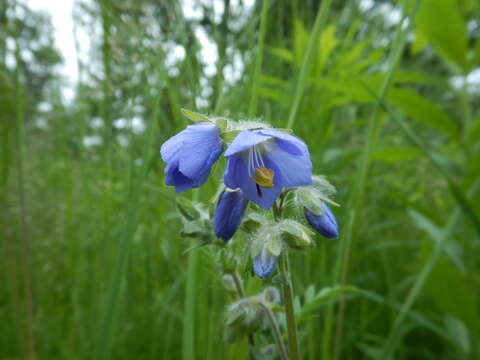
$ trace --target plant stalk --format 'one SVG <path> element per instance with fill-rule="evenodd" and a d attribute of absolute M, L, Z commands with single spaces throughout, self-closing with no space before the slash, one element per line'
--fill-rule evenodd
<path fill-rule="evenodd" d="M 289 267 L 288 252 L 286 251 L 282 251 L 279 267 L 283 280 L 282 285 L 283 299 L 285 306 L 285 312 L 287 324 L 289 350 L 290 360 L 296 360 L 300 359 L 300 355 L 295 317 L 293 303 L 293 289 Z M 277 223 L 280 220 L 283 209 L 283 205 L 286 193 L 283 193 L 280 198 L 279 206 L 276 202 L 272 208 L 274 218 Z"/>
<path fill-rule="evenodd" d="M 280 358 L 283 360 L 288 360 L 288 354 L 282 339 L 280 331 L 276 320 L 271 308 L 263 303 L 259 303 L 264 309 L 271 324 L 272 329 L 277 346 L 280 354 Z"/>
<path fill-rule="evenodd" d="M 289 268 L 288 253 L 284 250 L 281 255 L 280 267 L 280 271 L 284 278 L 282 286 L 287 324 L 288 339 L 290 359 L 292 360 L 296 360 L 300 359 L 300 354 L 297 334 L 296 321 L 294 312 L 293 301 L 293 290 Z"/>
<path fill-rule="evenodd" d="M 238 298 L 241 299 L 245 297 L 244 291 L 238 274 L 237 271 L 233 271 L 231 275 L 232 275 L 237 293 Z M 255 347 L 255 340 L 254 335 L 253 333 L 249 333 L 247 337 L 248 338 L 249 348 L 250 359 L 252 359 L 255 357 L 252 355 Z"/>

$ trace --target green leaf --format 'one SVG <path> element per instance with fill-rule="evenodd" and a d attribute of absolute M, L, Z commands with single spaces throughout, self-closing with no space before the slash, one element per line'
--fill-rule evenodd
<path fill-rule="evenodd" d="M 286 107 L 287 107 L 290 102 L 290 100 L 289 96 L 281 91 L 276 90 L 271 88 L 261 86 L 259 90 L 259 94 L 265 98 L 273 100 Z"/>
<path fill-rule="evenodd" d="M 357 61 L 361 57 L 364 52 L 366 48 L 370 43 L 370 40 L 365 40 L 356 43 L 349 51 L 340 56 L 335 66 L 335 69 L 341 70 Z"/>
<path fill-rule="evenodd" d="M 422 51 L 427 44 L 427 40 L 420 31 L 415 34 L 415 38 L 411 45 L 411 50 L 413 55 L 416 55 Z"/>
<path fill-rule="evenodd" d="M 433 243 L 438 244 L 442 236 L 443 229 L 439 228 L 433 221 L 424 215 L 417 211 L 409 208 L 408 213 L 414 221 L 418 228 L 422 229 L 427 232 Z M 456 241 L 452 237 L 448 243 L 444 245 L 444 252 L 449 258 L 457 267 L 459 269 L 465 269 L 465 265 L 463 262 L 462 253 Z"/>
<path fill-rule="evenodd" d="M 476 332 L 480 330 L 480 320 L 477 305 L 475 289 L 475 285 L 470 281 L 465 273 L 463 273 L 445 257 L 441 255 L 430 276 L 429 280 L 426 284 L 426 288 L 436 306 L 442 311 L 451 314 L 464 322 L 472 331 Z M 424 262 L 428 261 L 432 248 L 429 243 L 428 250 L 424 248 Z"/>
<path fill-rule="evenodd" d="M 397 70 L 394 74 L 394 82 L 397 83 L 421 84 L 429 84 L 441 86 L 445 86 L 445 80 L 428 74 L 406 70 Z"/>
<path fill-rule="evenodd" d="M 388 100 L 390 104 L 399 108 L 408 116 L 412 119 L 431 127 L 442 132 L 452 138 L 457 140 L 461 137 L 458 128 L 453 119 L 440 109 L 437 105 L 413 90 L 401 88 L 403 89 L 396 88 L 398 89 L 392 89 Z"/>
<path fill-rule="evenodd" d="M 381 161 L 387 163 L 395 163 L 401 161 L 408 161 L 417 158 L 422 157 L 422 153 L 418 149 L 410 147 L 397 147 L 391 146 L 393 147 L 386 147 L 380 148 L 374 153 L 373 158 L 376 161 Z"/>
<path fill-rule="evenodd" d="M 477 66 L 480 61 L 480 40 L 479 38 L 476 42 L 476 44 L 473 48 L 473 52 L 472 55 L 473 55 L 470 60 L 470 68 L 475 68 L 473 67 Z"/>
<path fill-rule="evenodd" d="M 294 59 L 294 56 L 292 52 L 286 49 L 282 48 L 271 48 L 270 51 L 272 54 L 289 63 L 293 63 Z"/>
<path fill-rule="evenodd" d="M 470 67 L 467 60 L 468 42 L 465 23 L 459 8 L 458 0 L 422 0 L 420 8 L 416 20 L 417 30 L 425 40 L 434 46 L 442 56 L 465 71 Z"/>
<path fill-rule="evenodd" d="M 317 60 L 316 72 L 319 76 L 322 73 L 331 54 L 337 45 L 339 41 L 335 38 L 335 25 L 332 24 L 325 28 L 325 29 L 322 33 L 319 38 L 319 44 L 318 42 L 319 50 Z"/>
<path fill-rule="evenodd" d="M 184 108 L 183 108 L 180 110 L 182 114 L 192 121 L 195 122 L 211 122 L 211 120 L 205 115 L 195 112 L 189 110 Z"/>
<path fill-rule="evenodd" d="M 294 21 L 294 48 L 295 62 L 298 67 L 300 67 L 302 63 L 304 55 L 307 45 L 309 37 L 309 34 L 300 20 L 296 19 Z"/>
<path fill-rule="evenodd" d="M 298 317 L 298 321 L 302 321 L 306 319 L 307 315 L 318 309 L 321 305 L 330 300 L 334 299 L 347 292 L 360 293 L 360 289 L 353 286 L 347 285 L 337 285 L 332 287 L 326 287 L 320 290 L 312 300 L 304 305 Z"/>
<path fill-rule="evenodd" d="M 262 83 L 263 84 L 267 85 L 271 85 L 275 87 L 280 87 L 286 90 L 290 89 L 290 83 L 280 78 L 272 76 L 268 76 L 262 75 L 260 79 Z"/>

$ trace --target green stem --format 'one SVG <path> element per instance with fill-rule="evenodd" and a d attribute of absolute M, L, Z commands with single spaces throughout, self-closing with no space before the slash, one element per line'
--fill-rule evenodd
<path fill-rule="evenodd" d="M 195 358 L 195 313 L 196 287 L 198 270 L 199 256 L 200 255 L 198 249 L 189 252 L 186 288 L 186 294 L 184 306 L 185 318 L 184 316 L 183 335 L 183 351 L 182 358 L 185 360 L 190 360 Z"/>
<path fill-rule="evenodd" d="M 292 105 L 287 124 L 287 128 L 291 128 L 293 126 L 303 93 L 308 82 L 307 78 L 311 69 L 315 55 L 315 51 L 318 47 L 318 39 L 322 30 L 325 26 L 332 2 L 332 0 L 323 0 L 321 3 L 307 47 L 303 63 L 300 72 L 296 86 Z"/>
<path fill-rule="evenodd" d="M 265 38 L 267 19 L 267 11 L 269 7 L 269 0 L 263 0 L 262 8 L 261 12 L 260 33 L 259 37 L 258 50 L 256 58 L 254 71 L 253 78 L 251 95 L 249 107 L 249 116 L 255 116 L 257 110 L 258 98 L 259 78 L 260 78 L 263 56 L 265 42 Z"/>
<path fill-rule="evenodd" d="M 381 116 L 381 106 L 377 104 L 371 116 L 367 132 L 366 139 L 362 152 L 359 173 L 353 192 L 350 206 L 353 210 L 353 217 L 351 225 L 350 223 L 348 242 L 343 248 L 345 253 L 341 255 L 339 264 L 341 271 L 335 274 L 334 282 L 345 284 L 348 279 L 349 271 L 351 271 L 356 238 L 360 222 L 364 201 L 365 191 L 368 181 L 368 174 L 371 162 L 371 156 L 376 145 L 377 139 L 382 127 Z M 386 98 L 389 90 L 393 84 L 393 75 L 400 61 L 405 47 L 407 35 L 418 9 L 419 4 L 419 0 L 405 0 L 403 3 L 404 15 L 403 19 L 397 26 L 394 40 L 388 61 L 388 69 L 381 85 L 378 97 L 382 100 Z M 344 315 L 346 308 L 345 298 L 341 297 L 336 320 L 336 336 L 333 360 L 339 358 L 342 345 Z M 331 324 L 325 330 L 328 339 L 332 339 L 330 335 L 332 331 Z M 327 312 L 326 318 L 330 318 L 334 306 L 330 306 Z M 404 26 L 409 18 L 409 26 Z M 329 348 L 325 350 L 329 353 Z"/>
<path fill-rule="evenodd" d="M 15 38 L 15 52 L 14 52 L 16 63 L 15 74 L 15 110 L 16 114 L 15 131 L 15 145 L 16 177 L 20 214 L 20 259 L 23 270 L 23 281 L 25 301 L 25 326 L 26 356 L 29 360 L 36 359 L 36 342 L 34 330 L 34 312 L 32 282 L 32 260 L 31 243 L 28 225 L 28 221 L 25 185 L 24 163 L 25 131 L 24 122 L 25 120 L 23 108 L 23 93 L 21 81 L 21 64 L 22 62 L 19 42 Z"/>
<path fill-rule="evenodd" d="M 288 253 L 286 250 L 282 252 L 279 267 L 283 280 L 282 284 L 283 298 L 285 308 L 285 312 L 287 324 L 288 339 L 290 359 L 295 360 L 300 359 L 300 355 L 295 317 L 293 303 L 293 289 L 289 267 Z M 275 221 L 277 222 L 280 220 L 283 209 L 283 205 L 286 193 L 283 193 L 280 198 L 280 206 L 275 202 L 272 208 Z"/>
<path fill-rule="evenodd" d="M 132 188 L 127 195 L 126 202 L 128 204 L 125 215 L 125 222 L 123 234 L 119 241 L 117 253 L 113 270 L 112 278 L 110 282 L 106 302 L 100 323 L 99 330 L 95 352 L 95 359 L 108 359 L 110 355 L 111 346 L 117 323 L 117 312 L 120 300 L 121 284 L 124 280 L 127 266 L 130 244 L 135 234 L 137 227 L 137 214 L 139 211 L 142 191 L 153 155 L 155 135 L 157 130 L 155 119 L 158 117 L 160 101 L 157 100 L 152 111 L 152 117 L 149 122 L 149 127 L 144 137 L 144 142 L 141 167 L 136 178 L 129 180 L 133 183 Z"/>
<path fill-rule="evenodd" d="M 470 104 L 470 97 L 468 87 L 467 78 L 467 74 L 463 78 L 463 84 L 462 89 L 459 95 L 460 105 L 463 117 L 463 143 L 464 143 L 466 163 L 468 162 L 469 153 L 470 151 L 468 146 L 469 136 L 471 130 L 472 120 L 472 116 Z"/>
<path fill-rule="evenodd" d="M 264 309 L 271 324 L 273 334 L 280 354 L 280 358 L 283 360 L 289 360 L 288 356 L 287 351 L 283 342 L 279 328 L 276 320 L 271 308 L 263 303 L 259 303 Z"/>
<path fill-rule="evenodd" d="M 293 290 L 289 268 L 288 254 L 287 251 L 283 251 L 281 256 L 280 267 L 280 271 L 284 278 L 282 286 L 285 307 L 285 311 L 287 323 L 288 339 L 290 359 L 295 360 L 300 359 L 300 356 L 295 317 L 293 303 Z"/>
<path fill-rule="evenodd" d="M 233 271 L 231 275 L 232 275 L 237 293 L 239 299 L 241 299 L 245 297 L 243 287 L 238 274 L 237 271 Z M 251 358 L 252 360 L 254 358 L 252 354 L 254 353 L 255 343 L 254 333 L 249 333 L 247 337 L 248 338 L 250 359 Z"/>
<path fill-rule="evenodd" d="M 187 261 L 188 265 L 187 272 L 185 296 L 184 309 L 183 329 L 182 360 L 191 360 L 195 359 L 195 333 L 196 325 L 195 327 L 196 318 L 195 307 L 197 300 L 197 290 L 196 286 L 198 277 L 199 258 L 200 254 L 198 249 L 189 252 Z M 197 201 L 199 197 L 199 192 L 197 190 L 193 192 L 193 200 Z"/>

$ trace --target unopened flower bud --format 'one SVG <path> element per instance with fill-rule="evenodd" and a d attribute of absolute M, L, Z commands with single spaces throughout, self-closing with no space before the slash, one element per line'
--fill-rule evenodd
<path fill-rule="evenodd" d="M 225 190 L 220 196 L 215 210 L 214 219 L 214 227 L 216 236 L 226 241 L 233 237 L 240 224 L 248 202 L 244 197 L 240 190 L 235 191 Z"/>
<path fill-rule="evenodd" d="M 270 303 L 278 303 L 280 300 L 280 295 L 277 289 L 274 287 L 268 286 L 263 292 L 264 300 Z"/>
<path fill-rule="evenodd" d="M 262 252 L 253 259 L 253 266 L 255 274 L 260 278 L 263 279 L 270 275 L 273 271 L 275 269 L 277 260 L 265 247 Z"/>
<path fill-rule="evenodd" d="M 176 200 L 177 207 L 182 216 L 186 219 L 191 221 L 192 220 L 196 220 L 200 218 L 200 213 L 195 206 L 191 201 L 183 197 L 178 197 Z"/>
<path fill-rule="evenodd" d="M 297 249 L 304 249 L 310 247 L 312 244 L 311 236 L 311 231 L 307 227 L 296 221 L 292 220 L 286 220 L 279 225 L 283 235 L 283 238 L 288 245 L 292 248 Z"/>
<path fill-rule="evenodd" d="M 322 206 L 324 207 L 324 212 L 319 216 L 305 208 L 305 215 L 310 225 L 317 231 L 322 235 L 328 238 L 336 238 L 339 236 L 338 227 L 335 217 L 328 206 L 322 202 Z"/>

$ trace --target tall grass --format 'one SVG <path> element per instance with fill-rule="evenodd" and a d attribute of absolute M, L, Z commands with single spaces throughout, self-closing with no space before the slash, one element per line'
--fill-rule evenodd
<path fill-rule="evenodd" d="M 297 315 L 301 359 L 472 359 L 479 355 L 480 321 L 478 306 L 478 240 L 480 152 L 480 104 L 478 94 L 465 80 L 478 67 L 480 36 L 473 26 L 480 13 L 479 4 L 452 0 L 385 2 L 401 12 L 401 19 L 391 24 L 377 1 L 366 11 L 355 2 L 257 1 L 248 11 L 227 0 L 221 10 L 206 7 L 206 16 L 195 20 L 187 17 L 182 2 L 120 1 L 76 2 L 76 28 L 90 29 L 94 48 L 88 62 L 79 57 L 82 73 L 73 102 L 62 101 L 63 84 L 53 75 L 41 89 L 34 83 L 37 60 L 22 50 L 39 35 L 16 31 L 19 23 L 28 21 L 21 12 L 8 12 L 7 40 L 0 42 L 0 136 L 0 206 L 0 282 L 0 358 L 59 359 L 227 359 L 264 358 L 279 339 L 273 337 L 268 324 L 254 334 L 255 354 L 251 353 L 247 337 L 228 343 L 223 326 L 226 306 L 235 300 L 220 274 L 213 247 L 194 248 L 198 243 L 180 236 L 181 224 L 175 210 L 175 197 L 184 196 L 208 204 L 222 179 L 223 158 L 204 187 L 180 196 L 164 184 L 163 166 L 158 151 L 162 142 L 188 125 L 179 108 L 238 118 L 260 117 L 277 128 L 290 127 L 309 145 L 315 173 L 325 174 L 338 190 L 334 211 L 340 225 L 341 239 L 329 241 L 318 237 L 308 253 L 292 252 L 289 263 L 295 295 L 293 306 Z M 200 29 L 218 46 L 220 56 L 212 76 L 207 75 L 196 33 Z M 256 295 L 263 285 L 281 286 L 275 279 L 259 280 L 241 272 L 245 297 Z M 235 82 L 229 69 L 241 59 L 243 71 Z M 186 55 L 172 64 L 170 55 L 179 44 Z M 285 341 L 288 330 L 284 317 L 275 314 Z M 339 295 L 337 285 L 352 285 L 351 291 Z M 138 117 L 145 120 L 143 131 L 135 128 Z M 100 137 L 100 144 L 87 145 L 90 137 Z M 463 79 L 462 87 L 453 86 L 452 77 Z M 40 73 L 55 74 L 56 70 L 45 66 Z M 22 4 L 8 0 L 8 9 Z"/>

